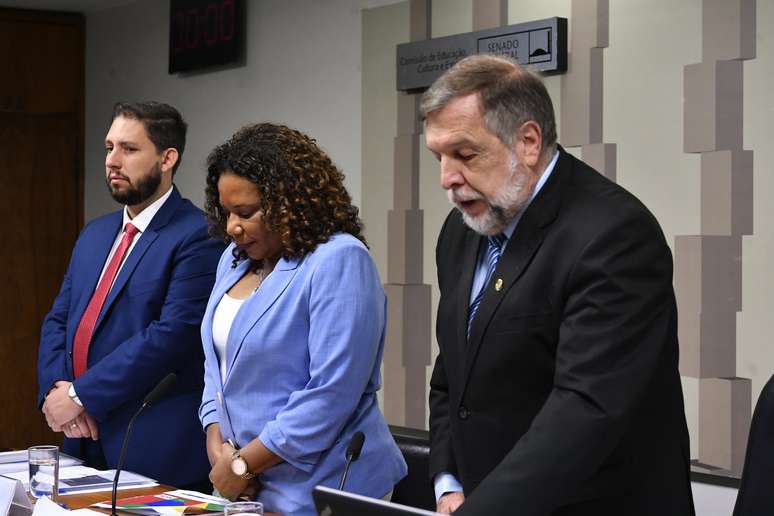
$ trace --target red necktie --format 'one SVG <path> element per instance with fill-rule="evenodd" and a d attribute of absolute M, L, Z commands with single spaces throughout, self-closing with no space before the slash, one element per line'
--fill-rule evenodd
<path fill-rule="evenodd" d="M 130 223 L 126 223 L 123 237 L 108 265 L 83 315 L 75 334 L 73 345 L 73 371 L 76 379 L 87 370 L 87 362 L 89 346 L 95 325 L 105 300 L 116 277 L 121 264 L 135 236 L 140 231 Z"/>

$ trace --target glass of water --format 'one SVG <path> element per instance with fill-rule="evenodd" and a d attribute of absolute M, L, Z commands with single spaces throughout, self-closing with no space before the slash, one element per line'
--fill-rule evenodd
<path fill-rule="evenodd" d="M 240 515 L 253 516 L 257 515 L 261 516 L 264 514 L 263 510 L 263 506 L 260 502 L 250 501 L 240 501 L 238 502 L 233 502 L 226 504 L 224 514 L 226 516 L 236 516 Z"/>
<path fill-rule="evenodd" d="M 53 500 L 56 500 L 58 493 L 59 461 L 59 450 L 57 446 L 51 445 L 41 445 L 28 448 L 29 476 L 29 482 L 30 492 L 33 497 L 38 498 L 45 496 Z"/>

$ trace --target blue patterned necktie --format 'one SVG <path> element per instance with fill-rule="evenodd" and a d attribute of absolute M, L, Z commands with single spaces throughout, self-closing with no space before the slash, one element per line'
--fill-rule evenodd
<path fill-rule="evenodd" d="M 488 244 L 486 252 L 486 259 L 487 269 L 484 283 L 472 303 L 469 307 L 467 326 L 467 336 L 469 340 L 473 321 L 484 296 L 487 287 L 490 282 L 502 253 L 502 249 L 508 238 L 502 233 L 496 235 L 488 237 Z"/>

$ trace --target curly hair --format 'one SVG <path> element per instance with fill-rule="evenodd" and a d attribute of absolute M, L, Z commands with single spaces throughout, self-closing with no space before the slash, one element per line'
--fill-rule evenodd
<path fill-rule="evenodd" d="M 207 158 L 206 200 L 205 207 L 211 235 L 228 243 L 232 240 L 226 233 L 226 216 L 219 202 L 218 182 L 223 173 L 232 173 L 255 184 L 260 195 L 259 205 L 267 228 L 278 235 L 282 244 L 281 256 L 285 258 L 300 257 L 310 252 L 337 232 L 349 233 L 367 245 L 362 233 L 363 225 L 344 185 L 344 175 L 333 163 L 327 154 L 319 148 L 315 140 L 300 132 L 282 125 L 262 123 L 244 126 L 224 143 L 216 147 Z M 235 248 L 233 266 L 248 257 L 244 250 Z"/>

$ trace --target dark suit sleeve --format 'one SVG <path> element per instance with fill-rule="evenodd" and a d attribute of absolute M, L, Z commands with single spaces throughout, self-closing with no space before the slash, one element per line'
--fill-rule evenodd
<path fill-rule="evenodd" d="M 71 300 L 71 269 L 77 250 L 77 244 L 59 291 L 54 301 L 52 308 L 44 319 L 41 329 L 41 334 L 38 355 L 38 364 L 37 368 L 39 389 L 37 401 L 39 408 L 43 404 L 45 397 L 56 381 L 71 379 L 72 375 L 68 371 L 66 359 L 66 341 L 67 323 Z"/>
<path fill-rule="evenodd" d="M 560 324 L 553 389 L 528 430 L 501 462 L 472 493 L 458 514 L 498 514 L 506 506 L 521 515 L 545 515 L 571 500 L 611 454 L 634 417 L 643 394 L 659 373 L 676 354 L 666 348 L 676 346 L 674 335 L 676 313 L 674 305 L 671 255 L 655 219 L 642 208 L 588 218 L 581 223 L 599 225 L 600 229 L 582 248 L 564 283 L 562 319 Z M 676 371 L 676 363 L 670 365 Z"/>
<path fill-rule="evenodd" d="M 430 382 L 429 405 L 430 413 L 429 417 L 430 445 L 429 473 L 431 480 L 440 472 L 446 472 L 456 475 L 457 470 L 451 447 L 451 437 L 449 425 L 449 410 L 450 406 L 448 384 L 444 363 L 443 350 L 439 350 L 435 363 Z M 439 258 L 443 250 L 443 239 L 449 219 L 448 217 L 440 233 L 436 253 L 436 260 L 439 285 L 442 284 L 442 269 Z M 437 325 L 441 323 L 437 320 Z"/>
<path fill-rule="evenodd" d="M 448 384 L 443 363 L 443 358 L 439 353 L 435 363 L 430 382 L 429 406 L 430 410 L 430 447 L 429 472 L 431 481 L 438 473 L 447 472 L 456 475 L 457 471 L 451 447 L 449 423 L 449 399 Z"/>
<path fill-rule="evenodd" d="M 177 249 L 163 305 L 159 317 L 142 330 L 116 345 L 115 349 L 87 371 L 74 382 L 75 388 L 87 411 L 98 420 L 105 419 L 112 410 L 132 400 L 143 399 L 162 377 L 176 368 L 190 364 L 192 354 L 201 354 L 200 323 L 214 280 L 216 266 L 223 246 L 208 237 L 205 226 L 200 223 Z"/>

